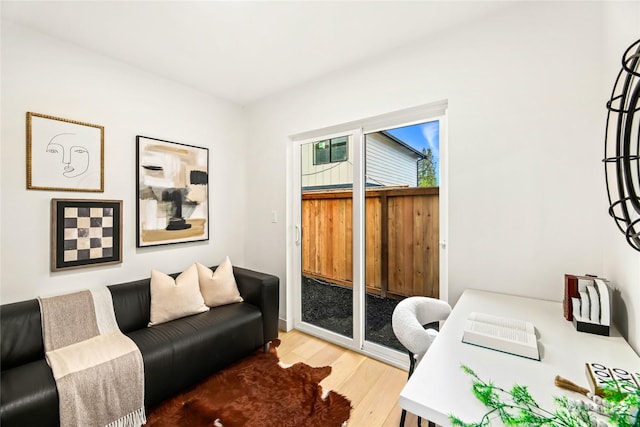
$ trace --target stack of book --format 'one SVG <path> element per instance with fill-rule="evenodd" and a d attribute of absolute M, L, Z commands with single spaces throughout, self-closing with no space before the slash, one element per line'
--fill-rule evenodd
<path fill-rule="evenodd" d="M 611 322 L 611 301 L 610 290 L 605 279 L 589 276 L 578 276 L 567 274 L 565 276 L 565 290 L 563 306 L 564 308 L 564 315 L 567 320 L 571 320 L 578 331 L 608 336 Z"/>

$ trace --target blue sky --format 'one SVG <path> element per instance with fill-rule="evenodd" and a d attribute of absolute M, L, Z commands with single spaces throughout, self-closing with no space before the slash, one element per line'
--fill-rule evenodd
<path fill-rule="evenodd" d="M 398 128 L 388 130 L 386 131 L 422 153 L 422 148 L 431 149 L 434 156 L 436 171 L 439 177 L 439 121 L 432 121 L 424 123 Z"/>

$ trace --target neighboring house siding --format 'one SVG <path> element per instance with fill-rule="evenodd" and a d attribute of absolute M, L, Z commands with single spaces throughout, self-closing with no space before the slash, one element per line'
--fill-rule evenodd
<path fill-rule="evenodd" d="M 418 158 L 416 154 L 404 148 L 385 136 L 379 133 L 366 134 L 366 169 L 367 183 L 375 185 L 394 186 L 406 185 L 414 187 L 417 186 L 417 162 Z"/>
<path fill-rule="evenodd" d="M 301 182 L 303 188 L 310 187 L 338 185 L 349 185 L 353 183 L 352 147 L 351 141 L 348 144 L 348 159 L 342 162 L 330 163 L 318 165 L 313 165 L 313 154 L 314 144 L 310 143 L 304 144 L 301 148 L 301 169 L 302 173 Z"/>
<path fill-rule="evenodd" d="M 417 165 L 418 157 L 416 153 L 407 149 L 381 133 L 366 134 L 366 172 L 367 178 L 366 183 L 371 185 L 392 186 L 417 186 Z M 313 165 L 313 155 L 314 143 L 304 144 L 301 148 L 301 169 L 302 173 L 301 182 L 303 188 L 315 187 L 349 185 L 353 184 L 353 167 L 352 163 L 353 147 L 349 140 L 347 161 L 317 165 Z"/>

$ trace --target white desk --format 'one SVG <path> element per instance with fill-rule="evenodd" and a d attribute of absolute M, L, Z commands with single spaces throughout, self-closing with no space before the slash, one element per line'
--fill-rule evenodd
<path fill-rule="evenodd" d="M 640 370 L 640 359 L 615 328 L 611 328 L 611 336 L 605 337 L 576 331 L 571 322 L 564 320 L 562 303 L 473 290 L 468 290 L 462 295 L 438 336 L 400 394 L 399 405 L 410 412 L 444 426 L 450 426 L 448 415 L 453 414 L 467 422 L 477 422 L 488 411 L 471 393 L 471 378 L 459 368 L 462 363 L 476 372 L 480 378 L 507 389 L 515 384 L 526 385 L 542 408 L 554 409 L 553 396 L 565 394 L 575 398 L 581 395 L 554 386 L 554 377 L 559 375 L 587 388 L 588 384 L 585 374 L 585 362 L 597 362 L 613 367 Z M 472 311 L 491 313 L 495 315 L 531 321 L 535 325 L 541 357 L 541 362 L 462 343 L 462 333 L 467 316 Z"/>

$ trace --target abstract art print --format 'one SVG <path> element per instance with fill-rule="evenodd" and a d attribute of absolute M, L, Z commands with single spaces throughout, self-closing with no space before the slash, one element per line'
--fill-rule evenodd
<path fill-rule="evenodd" d="M 99 265 L 122 263 L 122 200 L 51 199 L 52 220 L 51 271 L 55 271 Z"/>
<path fill-rule="evenodd" d="M 27 117 L 27 189 L 96 192 L 104 192 L 104 127 L 97 125 L 46 115 L 28 112 Z"/>
<path fill-rule="evenodd" d="M 143 247 L 176 243 L 200 241 L 209 239 L 208 171 L 208 149 L 141 136 L 137 136 L 137 247 Z"/>

